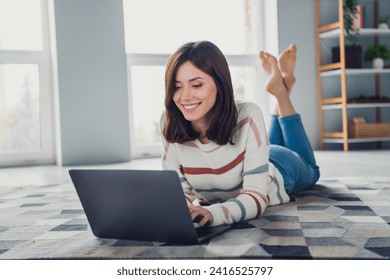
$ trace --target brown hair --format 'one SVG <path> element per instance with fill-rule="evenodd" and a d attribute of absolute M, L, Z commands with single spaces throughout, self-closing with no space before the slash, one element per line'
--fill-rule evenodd
<path fill-rule="evenodd" d="M 175 92 L 177 69 L 184 63 L 188 61 L 192 63 L 198 69 L 212 77 L 217 87 L 217 95 L 215 104 L 209 113 L 212 121 L 206 135 L 211 140 L 220 145 L 224 145 L 228 143 L 233 144 L 232 139 L 237 120 L 237 110 L 235 104 L 231 77 L 227 62 L 224 56 L 218 47 L 212 43 L 207 41 L 201 41 L 197 42 L 190 42 L 183 45 L 171 56 L 167 64 L 165 75 L 165 106 L 166 110 L 165 115 L 163 131 L 163 135 L 168 142 L 175 143 L 182 143 L 196 139 L 200 134 L 193 129 L 190 121 L 186 120 L 179 109 L 173 101 L 173 96 Z"/>

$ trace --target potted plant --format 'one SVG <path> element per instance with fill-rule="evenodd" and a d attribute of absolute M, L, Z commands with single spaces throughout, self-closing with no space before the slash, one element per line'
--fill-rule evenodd
<path fill-rule="evenodd" d="M 344 0 L 343 9 L 343 13 L 345 36 L 346 41 L 350 43 L 345 45 L 345 63 L 347 68 L 362 68 L 362 46 L 357 44 L 359 37 L 359 30 L 354 28 L 354 20 L 357 16 L 358 12 L 358 0 Z M 333 62 L 340 62 L 340 47 L 338 46 L 332 48 Z"/>
<path fill-rule="evenodd" d="M 390 16 L 386 16 L 384 17 L 380 17 L 378 27 L 380 29 L 389 29 L 389 27 L 388 23 L 390 19 Z"/>
<path fill-rule="evenodd" d="M 344 0 L 343 9 L 344 28 L 346 33 L 346 39 L 353 44 L 357 44 L 359 34 L 357 29 L 354 28 L 354 20 L 357 16 L 358 10 L 358 0 Z"/>
<path fill-rule="evenodd" d="M 388 47 L 386 45 L 377 43 L 379 44 L 374 44 L 367 48 L 364 54 L 364 59 L 367 61 L 372 61 L 372 67 L 376 69 L 382 69 L 384 65 L 384 61 L 389 59 L 390 57 L 390 51 Z"/>

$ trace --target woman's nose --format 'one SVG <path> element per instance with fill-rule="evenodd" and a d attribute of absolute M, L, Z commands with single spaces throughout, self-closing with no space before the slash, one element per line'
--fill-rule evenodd
<path fill-rule="evenodd" d="M 193 96 L 190 89 L 186 87 L 184 87 L 182 93 L 182 99 L 187 100 L 188 100 L 192 99 L 192 95 Z"/>

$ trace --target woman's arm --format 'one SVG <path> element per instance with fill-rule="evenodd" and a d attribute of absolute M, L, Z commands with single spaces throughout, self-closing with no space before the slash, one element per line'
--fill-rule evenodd
<path fill-rule="evenodd" d="M 245 151 L 242 174 L 243 185 L 239 195 L 222 203 L 213 204 L 205 207 L 213 216 L 213 221 L 212 225 L 229 224 L 258 217 L 262 214 L 269 203 L 269 195 L 268 197 L 269 188 L 268 184 L 270 179 L 268 175 L 269 159 L 269 143 L 263 118 L 260 108 L 256 104 L 247 103 L 245 108 L 248 120 L 246 126 L 246 130 L 242 129 L 241 133 L 246 133 L 242 141 L 245 141 Z"/>

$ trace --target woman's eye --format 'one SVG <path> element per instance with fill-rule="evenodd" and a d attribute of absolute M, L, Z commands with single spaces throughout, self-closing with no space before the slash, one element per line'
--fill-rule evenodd
<path fill-rule="evenodd" d="M 197 84 L 193 85 L 194 88 L 198 88 L 202 87 L 202 84 Z"/>

